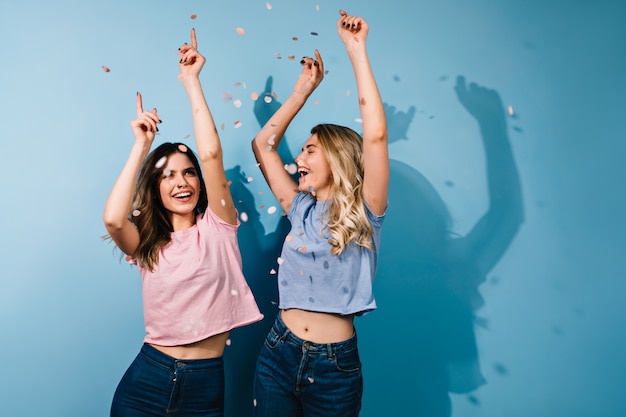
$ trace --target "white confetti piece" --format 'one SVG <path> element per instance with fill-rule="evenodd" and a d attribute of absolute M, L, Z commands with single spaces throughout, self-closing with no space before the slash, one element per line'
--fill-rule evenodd
<path fill-rule="evenodd" d="M 264 98 L 264 101 L 269 104 L 270 103 L 272 102 L 272 97 L 270 95 L 266 95 Z"/>
<path fill-rule="evenodd" d="M 222 206 L 225 206 L 226 205 L 226 201 L 223 199 L 222 198 L 220 202 Z"/>
<path fill-rule="evenodd" d="M 243 212 L 240 214 L 240 218 L 242 222 L 246 222 L 248 221 L 248 217 L 247 213 Z"/>
<path fill-rule="evenodd" d="M 156 162 L 155 167 L 155 168 L 159 169 L 163 167 L 167 161 L 167 156 L 163 156 Z"/>
<path fill-rule="evenodd" d="M 248 178 L 247 176 L 247 182 L 249 183 L 253 181 L 253 177 L 249 176 Z"/>
<path fill-rule="evenodd" d="M 276 144 L 275 143 L 276 134 L 272 134 L 269 138 L 268 140 L 268 144 L 272 145 Z"/>
<path fill-rule="evenodd" d="M 277 273 L 275 269 L 271 269 L 270 272 L 271 275 L 275 275 Z"/>
<path fill-rule="evenodd" d="M 280 257 L 278 257 L 277 260 L 278 265 L 281 265 L 284 261 L 284 259 Z"/>
<path fill-rule="evenodd" d="M 232 289 L 231 291 L 231 295 L 233 296 L 237 296 L 238 295 L 238 291 L 236 289 Z"/>
<path fill-rule="evenodd" d="M 296 174 L 297 170 L 297 165 L 294 163 L 290 163 L 292 164 L 286 164 L 285 166 L 285 170 L 291 175 L 292 175 Z"/>
<path fill-rule="evenodd" d="M 233 101 L 233 103 L 236 108 L 240 108 L 242 105 L 242 104 L 241 100 L 237 99 Z"/>
<path fill-rule="evenodd" d="M 133 217 L 137 217 L 141 215 L 141 211 L 136 209 L 134 211 L 133 209 L 132 215 Z"/>
<path fill-rule="evenodd" d="M 274 214 L 277 210 L 278 209 L 274 206 L 270 206 L 267 210 L 267 213 L 270 214 Z"/>
<path fill-rule="evenodd" d="M 225 341 L 226 346 L 231 346 L 232 342 L 231 339 L 227 339 L 226 343 Z"/>
<path fill-rule="evenodd" d="M 307 378 L 310 383 L 314 383 L 314 379 L 311 377 L 309 377 Z"/>
<path fill-rule="evenodd" d="M 166 169 L 163 171 L 163 175 L 166 177 L 170 177 L 172 174 L 170 169 Z"/>
<path fill-rule="evenodd" d="M 266 1 L 266 6 L 267 10 L 271 10 L 272 8 L 272 7 L 271 3 L 267 2 Z M 255 401 L 255 406 L 256 404 L 256 399 Z"/>

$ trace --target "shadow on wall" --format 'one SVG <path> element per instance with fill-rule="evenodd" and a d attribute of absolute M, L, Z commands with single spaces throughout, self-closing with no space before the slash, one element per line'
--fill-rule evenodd
<path fill-rule="evenodd" d="M 449 213 L 443 200 L 427 179 L 411 166 L 392 159 L 389 196 L 389 207 L 383 230 L 378 272 L 374 287 L 379 309 L 357 321 L 360 351 L 364 367 L 365 388 L 362 417 L 393 415 L 431 417 L 447 417 L 452 415 L 449 393 L 469 393 L 486 382 L 481 373 L 475 336 L 476 312 L 484 303 L 478 288 L 508 248 L 523 221 L 523 209 L 520 183 L 508 136 L 504 108 L 497 92 L 474 84 L 467 85 L 463 77 L 458 77 L 455 90 L 460 103 L 478 121 L 485 154 L 489 200 L 489 209 L 465 236 L 453 236 L 449 231 Z M 415 112 L 413 107 L 406 113 L 397 113 L 393 106 L 386 106 L 391 142 L 405 138 L 408 127 Z"/>
<path fill-rule="evenodd" d="M 375 289 L 379 310 L 355 321 L 359 332 L 359 346 L 364 366 L 365 384 L 362 417 L 393 415 L 429 417 L 448 417 L 452 415 L 449 393 L 469 393 L 485 383 L 480 369 L 474 331 L 476 310 L 484 304 L 478 288 L 509 246 L 523 221 L 523 210 L 520 183 L 508 136 L 504 108 L 497 92 L 474 84 L 467 86 L 463 78 L 459 76 L 455 89 L 460 102 L 479 124 L 486 158 L 489 199 L 489 209 L 466 236 L 452 236 L 449 231 L 449 214 L 445 204 L 430 182 L 411 166 L 392 159 L 388 211 L 383 229 L 381 253 Z M 277 268 L 276 262 L 289 227 L 288 219 L 283 216 L 274 231 L 266 235 L 244 174 L 238 165 L 226 171 L 238 211 L 247 213 L 248 221 L 241 224 L 239 234 L 244 273 L 264 316 L 264 321 L 232 331 L 231 343 L 226 352 L 226 417 L 252 417 L 253 407 L 252 385 L 257 354 L 276 316 L 278 296 L 276 278 L 270 271 Z M 414 106 L 406 113 L 396 111 L 395 106 L 385 105 L 391 142 L 404 139 L 415 114 Z M 271 97 L 272 77 L 268 77 L 264 95 L 255 102 L 254 113 L 261 127 L 281 105 L 275 99 L 265 103 L 264 97 Z M 285 137 L 277 150 L 285 162 L 293 160 Z"/>
<path fill-rule="evenodd" d="M 269 272 L 277 269 L 277 259 L 280 255 L 284 239 L 291 227 L 286 216 L 282 216 L 274 231 L 266 235 L 256 205 L 254 196 L 248 188 L 245 174 L 236 166 L 226 171 L 227 177 L 232 182 L 231 191 L 237 210 L 248 215 L 248 220 L 240 225 L 238 237 L 242 258 L 244 275 L 265 318 L 260 322 L 234 330 L 231 334 L 231 345 L 226 349 L 225 358 L 226 389 L 225 410 L 226 417 L 244 417 L 253 415 L 253 382 L 257 356 L 264 340 L 276 317 L 278 297 L 276 275 Z M 272 98 L 272 76 L 267 81 L 264 92 L 255 102 L 254 113 L 261 128 L 282 104 Z M 277 150 L 284 161 L 292 161 L 294 158 L 288 147 L 286 138 L 282 139 Z M 271 98 L 267 103 L 265 97 Z"/>

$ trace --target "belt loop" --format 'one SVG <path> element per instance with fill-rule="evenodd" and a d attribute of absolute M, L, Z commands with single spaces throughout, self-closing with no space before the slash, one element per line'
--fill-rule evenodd
<path fill-rule="evenodd" d="M 327 349 L 327 357 L 329 360 L 333 358 L 334 356 L 332 345 L 333 344 L 328 343 L 327 345 L 326 343 Z"/>
<path fill-rule="evenodd" d="M 285 342 L 286 339 L 290 333 L 291 332 L 289 328 L 286 328 L 283 334 L 280 338 L 280 342 Z"/>

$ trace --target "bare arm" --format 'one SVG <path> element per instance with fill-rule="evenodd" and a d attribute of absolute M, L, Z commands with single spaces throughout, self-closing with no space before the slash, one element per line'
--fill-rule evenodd
<path fill-rule="evenodd" d="M 135 138 L 135 142 L 128 158 L 111 191 L 105 205 L 103 220 L 108 233 L 116 244 L 125 254 L 133 256 L 139 243 L 139 234 L 136 228 L 128 218 L 135 191 L 136 179 L 142 163 L 149 151 L 157 131 L 157 125 L 161 121 L 155 108 L 149 112 L 142 109 L 142 95 L 137 92 L 137 118 L 130 123 Z"/>
<path fill-rule="evenodd" d="M 292 120 L 304 105 L 309 97 L 322 80 L 324 75 L 323 63 L 319 51 L 315 50 L 315 59 L 306 57 L 301 61 L 303 68 L 290 96 L 273 115 L 252 141 L 252 146 L 256 159 L 269 186 L 284 211 L 288 212 L 293 199 L 298 191 L 297 185 L 284 168 L 284 164 L 277 150 L 279 143 Z"/>
<path fill-rule="evenodd" d="M 191 30 L 191 45 L 185 44 L 180 47 L 179 62 L 180 73 L 178 77 L 186 90 L 192 110 L 194 129 L 198 154 L 202 168 L 207 192 L 208 202 L 212 210 L 222 219 L 231 224 L 237 224 L 237 215 L 224 170 L 221 142 L 211 113 L 206 101 L 199 78 L 199 74 L 206 60 L 197 50 L 197 44 L 195 30 Z"/>
<path fill-rule="evenodd" d="M 338 33 L 345 46 L 355 74 L 363 129 L 364 167 L 364 176 L 363 195 L 371 210 L 377 214 L 382 214 L 387 206 L 389 175 L 388 142 L 387 124 L 382 100 L 375 80 L 367 53 L 366 42 L 369 29 L 368 25 L 363 18 L 349 15 L 341 9 L 341 16 L 337 23 Z"/>

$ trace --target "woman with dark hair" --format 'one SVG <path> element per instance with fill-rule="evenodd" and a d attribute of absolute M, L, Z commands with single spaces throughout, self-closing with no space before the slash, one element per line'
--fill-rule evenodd
<path fill-rule="evenodd" d="M 173 412 L 177 416 L 224 416 L 224 372 L 222 356 L 231 330 L 260 320 L 262 316 L 242 273 L 242 267 L 237 238 L 238 219 L 223 167 L 221 143 L 198 77 L 206 59 L 197 51 L 196 34 L 192 29 L 191 44 L 181 45 L 179 57 L 179 77 L 190 99 L 199 160 L 186 145 L 179 143 L 164 143 L 149 153 L 161 120 L 156 109 L 143 111 L 141 94 L 137 93 L 137 118 L 130 122 L 135 141 L 127 161 L 111 191 L 104 210 L 104 222 L 110 237 L 131 262 L 137 265 L 141 276 L 146 336 L 141 350 L 121 380 L 114 395 L 110 416 L 162 416 Z"/>
<path fill-rule="evenodd" d="M 315 59 L 306 57 L 301 62 L 303 68 L 291 95 L 274 114 L 253 140 L 253 150 L 265 178 L 291 223 L 291 229 L 284 242 L 278 270 L 279 312 L 258 357 L 255 380 L 255 416 L 260 417 L 334 417 L 359 416 L 363 384 L 353 318 L 377 308 L 372 291 L 372 284 L 376 271 L 381 229 L 387 204 L 389 169 L 387 142 L 387 127 L 383 104 L 371 68 L 366 47 L 366 41 L 369 28 L 364 19 L 340 11 L 337 28 L 355 73 L 363 131 L 362 137 L 347 127 L 331 124 L 315 125 L 296 160 L 300 176 L 297 184 L 285 169 L 277 148 L 288 126 L 324 77 L 324 69 L 320 53 L 315 51 Z"/>

